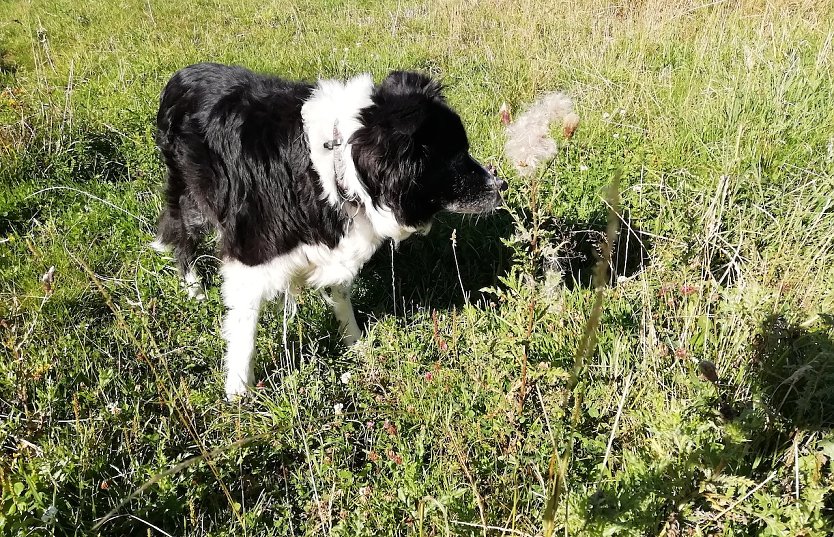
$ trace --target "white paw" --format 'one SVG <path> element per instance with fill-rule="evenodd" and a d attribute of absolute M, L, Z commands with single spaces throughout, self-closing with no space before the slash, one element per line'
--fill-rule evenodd
<path fill-rule="evenodd" d="M 156 251 L 160 253 L 168 253 L 172 250 L 171 246 L 164 243 L 158 238 L 148 245 Z"/>
<path fill-rule="evenodd" d="M 357 343 L 359 338 L 353 335 L 344 335 L 342 339 L 343 343 L 348 346 L 352 346 L 356 344 Z"/>
<path fill-rule="evenodd" d="M 233 402 L 245 396 L 247 392 L 249 384 L 246 380 L 237 375 L 228 374 L 226 379 L 225 386 L 226 399 L 230 402 Z"/>
<path fill-rule="evenodd" d="M 187 286 L 187 290 L 189 298 L 195 300 L 199 302 L 206 300 L 206 296 L 203 287 L 199 284 L 191 284 Z"/>
<path fill-rule="evenodd" d="M 199 277 L 196 272 L 192 270 L 185 274 L 184 279 L 189 298 L 194 299 L 198 301 L 202 301 L 206 299 L 205 292 Z"/>
<path fill-rule="evenodd" d="M 348 328 L 343 332 L 342 339 L 343 343 L 349 346 L 353 346 L 355 344 L 360 340 L 362 335 L 361 330 L 357 327 Z"/>

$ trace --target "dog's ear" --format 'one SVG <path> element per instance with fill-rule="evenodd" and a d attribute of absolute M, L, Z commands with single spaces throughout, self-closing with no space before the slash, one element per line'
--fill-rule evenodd
<path fill-rule="evenodd" d="M 435 80 L 424 74 L 416 72 L 404 71 L 392 71 L 382 82 L 379 87 L 379 92 L 393 96 L 398 95 L 419 95 L 432 100 L 437 99 L 443 101 L 442 86 L 439 81 Z"/>
<path fill-rule="evenodd" d="M 377 116 L 382 122 L 397 133 L 409 136 L 413 135 L 420 129 L 430 112 L 430 108 L 440 103 L 445 103 L 442 94 L 442 87 L 440 83 L 421 73 L 402 71 L 394 71 L 386 77 L 376 89 L 372 97 L 378 108 Z"/>

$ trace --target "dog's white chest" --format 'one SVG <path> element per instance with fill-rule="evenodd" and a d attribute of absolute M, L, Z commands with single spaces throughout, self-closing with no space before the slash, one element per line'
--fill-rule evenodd
<path fill-rule="evenodd" d="M 352 220 L 346 233 L 341 239 L 334 249 L 321 244 L 317 245 L 304 245 L 299 248 L 304 257 L 299 260 L 302 264 L 294 275 L 294 283 L 304 286 L 319 288 L 335 285 L 350 283 L 355 277 L 359 271 L 381 245 L 383 238 L 377 234 L 364 212 L 361 212 Z"/>

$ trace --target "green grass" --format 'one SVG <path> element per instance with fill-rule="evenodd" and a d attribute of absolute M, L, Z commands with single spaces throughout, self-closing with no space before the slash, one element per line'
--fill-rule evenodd
<path fill-rule="evenodd" d="M 86 535 L 110 510 L 129 500 L 96 531 L 102 535 L 458 535 L 715 535 L 830 535 L 834 530 L 834 91 L 834 8 L 823 2 L 596 2 L 276 2 L 3 0 L 0 8 L 0 535 Z M 220 328 L 222 308 L 216 284 L 203 304 L 188 302 L 170 262 L 149 250 L 164 174 L 151 137 L 158 92 L 175 69 L 200 60 L 224 61 L 296 78 L 339 77 L 370 70 L 378 81 L 391 68 L 421 69 L 443 78 L 450 102 L 462 113 L 476 157 L 497 163 L 511 184 L 507 212 L 472 220 L 443 215 L 429 236 L 410 239 L 394 252 L 385 246 L 360 275 L 354 301 L 370 330 L 352 350 L 339 345 L 332 315 L 315 294 L 305 294 L 283 342 L 283 318 L 277 306 L 266 308 L 258 334 L 258 396 L 242 406 L 223 403 Z M 531 181 L 516 177 L 502 155 L 503 133 L 496 111 L 505 100 L 518 112 L 538 94 L 556 88 L 573 94 L 583 123 L 546 169 Z M 597 339 L 583 368 L 573 368 L 592 310 L 595 292 L 587 286 L 596 238 L 606 224 L 605 186 L 621 171 L 621 210 L 635 233 L 622 232 L 614 256 L 629 268 L 605 294 Z M 200 263 L 217 284 L 216 262 L 208 255 Z M 719 383 L 707 381 L 702 360 L 715 364 Z M 49 290 L 40 278 L 52 265 L 56 270 Z M 563 473 L 554 461 L 570 459 Z"/>

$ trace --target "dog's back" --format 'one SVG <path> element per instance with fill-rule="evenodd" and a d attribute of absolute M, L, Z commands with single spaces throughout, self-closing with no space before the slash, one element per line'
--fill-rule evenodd
<path fill-rule="evenodd" d="M 310 162 L 310 153 L 303 135 L 301 107 L 312 91 L 312 86 L 256 74 L 243 68 L 211 64 L 197 64 L 178 71 L 163 90 L 157 120 L 157 143 L 168 169 L 166 205 L 159 222 L 159 242 L 173 247 L 183 274 L 188 274 L 201 238 L 211 226 L 220 231 L 220 256 L 233 258 L 250 265 L 262 263 L 295 247 L 300 242 L 322 242 L 335 245 L 342 223 L 335 213 L 320 203 L 321 189 Z"/>

